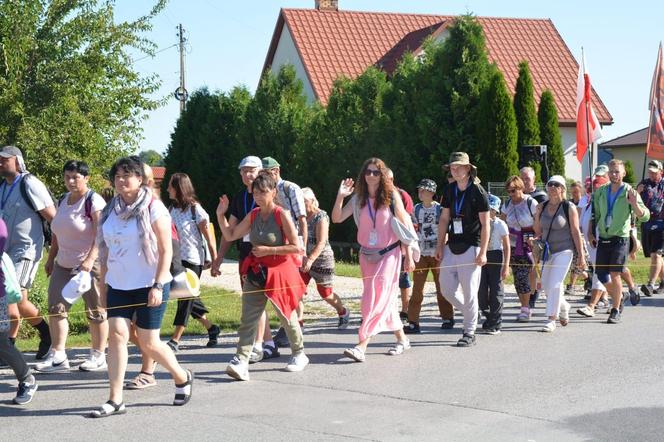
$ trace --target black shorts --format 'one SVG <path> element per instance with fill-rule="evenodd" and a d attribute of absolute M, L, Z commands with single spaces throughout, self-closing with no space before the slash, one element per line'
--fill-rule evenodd
<path fill-rule="evenodd" d="M 645 257 L 650 257 L 651 253 L 661 253 L 663 246 L 664 229 L 661 228 L 656 224 L 648 222 L 641 225 L 641 240 L 643 251 Z M 652 228 L 654 227 L 659 227 L 654 230 Z"/>
<path fill-rule="evenodd" d="M 612 237 L 608 239 L 599 238 L 596 256 L 595 271 L 599 281 L 605 284 L 609 282 L 611 272 L 624 272 L 625 266 L 629 252 L 629 238 L 616 237 Z"/>

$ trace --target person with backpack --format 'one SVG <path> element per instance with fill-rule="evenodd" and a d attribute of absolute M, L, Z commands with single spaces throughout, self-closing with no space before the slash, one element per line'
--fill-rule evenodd
<path fill-rule="evenodd" d="M 106 204 L 103 198 L 88 187 L 89 175 L 89 166 L 83 161 L 69 160 L 63 167 L 64 183 L 68 191 L 59 201 L 57 212 L 51 223 L 52 241 L 45 267 L 46 273 L 49 277 L 48 295 L 49 323 L 52 340 L 51 349 L 45 361 L 36 365 L 35 370 L 42 372 L 69 371 L 70 366 L 65 349 L 66 340 L 69 332 L 68 316 L 73 300 L 64 298 L 66 288 L 74 278 L 78 279 L 84 275 L 90 283 L 86 291 L 82 292 L 92 343 L 88 359 L 78 366 L 81 371 L 99 371 L 107 368 L 105 352 L 108 335 L 108 326 L 105 309 L 101 303 L 99 281 L 99 268 L 97 258 L 96 234 L 101 212 Z"/>
<path fill-rule="evenodd" d="M 442 293 L 439 280 L 440 268 L 440 262 L 436 260 L 435 256 L 438 234 L 438 227 L 442 211 L 442 206 L 434 200 L 437 188 L 435 181 L 424 178 L 418 185 L 418 196 L 421 202 L 415 205 L 413 213 L 413 223 L 416 227 L 419 239 L 420 259 L 416 264 L 413 274 L 413 291 L 408 306 L 408 323 L 404 328 L 405 334 L 413 334 L 420 333 L 420 315 L 424 294 L 424 288 L 429 272 L 433 274 L 436 290 L 437 303 L 442 320 L 442 327 L 447 329 L 446 325 L 454 326 L 454 310 L 452 304 L 447 301 Z"/>
<path fill-rule="evenodd" d="M 627 257 L 629 253 L 629 240 L 633 214 L 639 222 L 649 221 L 650 213 L 643 202 L 640 195 L 628 184 L 623 182 L 625 171 L 623 160 L 613 159 L 608 163 L 610 184 L 601 187 L 593 194 L 592 209 L 592 227 L 589 232 L 589 241 L 592 245 L 597 247 L 596 264 L 596 272 L 599 281 L 606 286 L 608 292 L 612 299 L 612 307 L 607 323 L 616 324 L 621 322 L 622 280 L 621 274 L 624 270 Z"/>
<path fill-rule="evenodd" d="M 464 324 L 462 337 L 457 342 L 457 347 L 469 347 L 476 344 L 475 334 L 478 318 L 478 292 L 481 275 L 481 269 L 487 262 L 487 251 L 490 235 L 490 217 L 487 193 L 479 183 L 476 166 L 470 163 L 468 154 L 464 152 L 452 152 L 443 170 L 452 172 L 455 182 L 448 187 L 442 203 L 443 211 L 440 219 L 436 258 L 441 261 L 440 280 L 444 295 L 454 307 L 462 312 Z M 456 291 L 460 284 L 462 290 Z"/>
<path fill-rule="evenodd" d="M 136 156 L 118 159 L 112 167 L 109 174 L 117 194 L 103 210 L 97 237 L 101 269 L 102 297 L 106 302 L 109 325 L 108 370 L 110 385 L 109 400 L 90 413 L 89 417 L 98 418 L 125 413 L 126 409 L 123 400 L 123 382 L 127 366 L 127 344 L 129 340 L 131 321 L 135 319 L 137 339 L 143 356 L 155 360 L 172 375 L 175 385 L 174 405 L 179 406 L 187 404 L 192 396 L 193 373 L 181 366 L 168 346 L 160 340 L 160 329 L 168 298 L 172 277 L 169 269 L 173 255 L 171 219 L 167 209 L 162 202 L 154 197 L 148 183 L 143 163 Z"/>
<path fill-rule="evenodd" d="M 394 331 L 396 344 L 388 350 L 388 355 L 399 355 L 410 348 L 410 342 L 405 333 L 394 298 L 397 289 L 401 266 L 401 257 L 405 255 L 404 271 L 411 272 L 415 267 L 414 261 L 418 260 L 419 248 L 411 219 L 406 212 L 401 199 L 388 176 L 386 164 L 380 158 L 370 158 L 364 162 L 356 182 L 349 178 L 344 179 L 340 185 L 332 213 L 332 222 L 341 223 L 352 215 L 357 227 L 357 241 L 361 246 L 359 259 L 363 285 L 361 304 L 362 321 L 358 333 L 358 344 L 344 351 L 345 356 L 357 362 L 364 362 L 366 351 L 372 337 L 383 331 Z M 398 227 L 412 233 L 413 247 L 402 238 L 398 232 Z M 344 205 L 344 199 L 352 195 L 350 201 Z"/>
<path fill-rule="evenodd" d="M 38 388 L 38 384 L 30 368 L 26 362 L 22 354 L 14 345 L 10 339 L 8 333 L 10 326 L 8 310 L 9 302 L 9 295 L 8 291 L 16 291 L 20 290 L 15 276 L 7 273 L 16 271 L 12 268 L 11 258 L 6 260 L 9 268 L 6 269 L 4 263 L 5 259 L 2 259 L 3 263 L 0 267 L 0 359 L 3 361 L 11 368 L 19 383 L 17 393 L 13 399 L 13 403 L 19 405 L 23 405 L 31 402 Z M 4 254 L 5 245 L 8 237 L 8 233 L 6 224 L 0 217 L 0 257 Z M 8 284 L 11 280 L 13 284 Z"/>
<path fill-rule="evenodd" d="M 263 315 L 268 300 L 272 303 L 289 340 L 292 356 L 285 368 L 288 372 L 300 372 L 309 364 L 309 359 L 305 353 L 302 332 L 297 315 L 297 306 L 306 289 L 299 273 L 299 256 L 301 252 L 298 242 L 297 232 L 290 213 L 276 204 L 277 192 L 277 182 L 270 173 L 261 172 L 252 184 L 253 195 L 257 206 L 236 226 L 231 226 L 225 216 L 229 206 L 229 201 L 226 195 L 220 197 L 216 213 L 223 236 L 228 241 L 234 241 L 248 235 L 253 246 L 251 254 L 243 261 L 243 271 L 247 276 L 243 285 L 241 322 L 238 332 L 238 341 L 236 353 L 227 366 L 226 373 L 233 378 L 240 381 L 249 381 L 249 358 L 252 351 L 260 317 Z"/>
<path fill-rule="evenodd" d="M 528 322 L 531 317 L 530 299 L 535 288 L 532 284 L 531 276 L 534 271 L 534 262 L 531 249 L 530 240 L 534 235 L 534 215 L 538 206 L 538 202 L 525 192 L 525 187 L 522 179 L 516 175 L 508 178 L 504 185 L 509 196 L 502 208 L 501 219 L 506 222 L 509 230 L 511 251 L 510 256 L 510 264 L 514 280 L 515 287 L 521 306 L 516 318 L 517 322 Z"/>
<path fill-rule="evenodd" d="M 575 264 L 577 268 L 584 269 L 586 265 L 579 225 L 579 216 L 575 206 L 566 199 L 566 186 L 564 177 L 555 175 L 550 178 L 546 184 L 548 199 L 537 207 L 534 226 L 535 234 L 543 244 L 542 258 L 543 268 L 541 276 L 542 288 L 546 296 L 547 301 L 546 314 L 548 319 L 541 332 L 553 332 L 556 328 L 556 319 L 559 318 L 561 326 L 567 326 L 569 319 L 570 304 L 564 299 L 564 281 L 573 259 L 575 248 L 577 252 L 577 260 Z"/>
<path fill-rule="evenodd" d="M 209 232 L 209 216 L 197 200 L 192 182 L 188 175 L 184 173 L 174 173 L 170 178 L 167 190 L 169 197 L 174 203 L 170 210 L 171 218 L 178 233 L 180 248 L 180 259 L 183 266 L 194 271 L 199 278 L 206 264 L 206 255 L 210 255 L 211 261 L 216 260 L 216 245 Z M 208 333 L 207 347 L 213 347 L 218 344 L 219 327 L 208 320 L 206 316 L 209 312 L 199 297 L 192 299 L 179 299 L 173 324 L 175 328 L 172 337 L 167 343 L 176 354 L 179 349 L 179 342 L 186 327 L 190 315 L 204 326 Z"/>
<path fill-rule="evenodd" d="M 28 299 L 28 293 L 34 281 L 45 243 L 45 227 L 53 218 L 56 211 L 52 196 L 44 184 L 36 177 L 28 172 L 21 150 L 14 146 L 4 146 L 0 152 L 0 176 L 4 179 L 0 185 L 0 216 L 5 222 L 9 231 L 5 249 L 15 266 L 18 281 L 22 289 L 22 300 L 17 304 L 9 305 L 9 317 L 14 320 L 11 324 L 9 332 L 10 341 L 15 342 L 19 328 L 19 317 L 24 317 L 38 331 L 40 339 L 39 345 L 35 358 L 41 360 L 47 355 L 51 345 L 50 329 L 47 322 L 40 317 L 39 309 Z"/>

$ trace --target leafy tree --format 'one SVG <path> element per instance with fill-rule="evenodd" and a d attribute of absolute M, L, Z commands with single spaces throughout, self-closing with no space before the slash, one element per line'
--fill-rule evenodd
<path fill-rule="evenodd" d="M 540 143 L 540 133 L 535 102 L 533 84 L 528 62 L 524 60 L 519 63 L 519 75 L 516 82 L 514 101 L 514 107 L 516 116 L 518 132 L 518 138 L 517 145 L 519 149 L 525 145 L 536 145 Z M 535 169 L 537 182 L 541 180 L 541 165 L 537 163 L 528 164 Z"/>
<path fill-rule="evenodd" d="M 89 162 L 94 175 L 99 175 L 119 156 L 135 150 L 141 133 L 141 124 L 146 112 L 157 107 L 159 102 L 149 97 L 157 90 L 159 83 L 156 76 L 142 76 L 134 70 L 129 50 L 153 54 L 156 46 L 142 35 L 151 29 L 151 21 L 165 5 L 164 0 L 160 0 L 146 15 L 134 21 L 115 23 L 113 2 L 93 0 L 61 1 L 53 0 L 6 0 L 0 2 L 0 118 L 0 142 L 15 144 L 23 149 L 31 170 L 44 179 L 50 187 L 61 188 L 61 167 L 66 160 L 74 158 Z"/>
<path fill-rule="evenodd" d="M 557 111 L 553 94 L 550 90 L 544 90 L 541 96 L 538 111 L 538 120 L 540 131 L 540 143 L 547 146 L 547 156 L 549 172 L 549 176 L 557 174 L 565 176 L 565 163 L 564 154 L 558 120 Z"/>
<path fill-rule="evenodd" d="M 139 156 L 143 162 L 151 166 L 164 166 L 163 156 L 158 152 L 154 150 L 147 150 L 139 152 Z"/>
<path fill-rule="evenodd" d="M 517 130 L 516 121 L 512 100 L 502 73 L 495 69 L 488 86 L 483 93 L 479 113 L 479 144 L 482 149 L 481 160 L 479 164 L 479 176 L 486 181 L 502 181 L 508 176 L 518 174 Z"/>
<path fill-rule="evenodd" d="M 624 178 L 624 182 L 632 184 L 636 184 L 638 182 L 637 181 L 632 162 L 628 160 L 627 159 L 624 163 L 625 169 L 626 174 Z"/>

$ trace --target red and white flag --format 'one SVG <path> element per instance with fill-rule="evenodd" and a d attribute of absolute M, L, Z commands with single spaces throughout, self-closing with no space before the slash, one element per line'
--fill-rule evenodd
<path fill-rule="evenodd" d="M 602 137 L 600 125 L 591 103 L 591 96 L 592 89 L 589 75 L 585 68 L 585 59 L 582 53 L 582 61 L 579 67 L 579 72 L 577 86 L 576 108 L 577 110 L 576 131 L 577 151 L 577 160 L 582 163 L 589 145 L 590 145 Z"/>
<path fill-rule="evenodd" d="M 650 109 L 650 118 L 647 143 L 646 152 L 648 157 L 658 159 L 664 159 L 664 63 L 662 51 L 662 45 L 660 41 L 658 56 L 652 83 L 649 107 Z"/>

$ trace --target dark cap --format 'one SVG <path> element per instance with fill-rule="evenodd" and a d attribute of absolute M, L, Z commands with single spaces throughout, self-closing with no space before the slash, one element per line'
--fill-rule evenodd
<path fill-rule="evenodd" d="M 0 156 L 5 158 L 18 157 L 23 157 L 22 153 L 20 149 L 14 146 L 4 146 L 0 152 Z"/>
<path fill-rule="evenodd" d="M 266 157 L 262 158 L 262 165 L 263 169 L 269 169 L 276 168 L 280 167 L 280 165 L 274 158 L 267 156 L 269 157 Z"/>
<path fill-rule="evenodd" d="M 421 189 L 436 193 L 437 188 L 437 184 L 432 180 L 426 178 L 421 180 L 417 187 L 419 189 Z"/>

